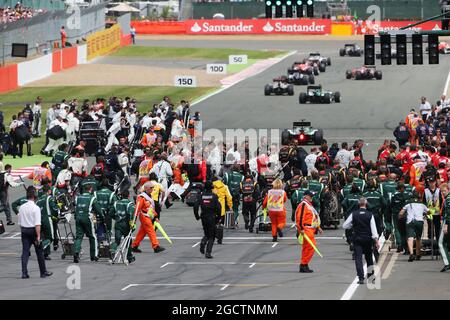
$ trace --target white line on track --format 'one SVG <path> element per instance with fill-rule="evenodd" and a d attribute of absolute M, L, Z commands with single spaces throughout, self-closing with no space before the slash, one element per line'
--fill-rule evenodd
<path fill-rule="evenodd" d="M 218 94 L 227 89 L 232 87 L 233 86 L 258 74 L 268 69 L 266 68 L 257 73 L 239 80 L 232 84 L 231 85 L 223 86 L 219 89 L 205 96 L 200 98 L 199 100 L 196 100 L 190 105 L 193 106 L 213 96 Z M 280 59 L 276 64 L 280 63 L 280 62 L 289 57 L 297 53 L 297 51 L 290 51 L 289 53 L 284 56 L 280 57 Z M 268 68 L 272 67 L 274 65 L 270 65 Z"/>
<path fill-rule="evenodd" d="M 448 89 L 450 82 L 450 71 L 449 71 L 447 79 L 445 85 L 443 93 L 443 95 L 447 95 Z"/>
<path fill-rule="evenodd" d="M 172 263 L 167 262 L 169 263 L 166 263 L 159 268 L 163 268 Z"/>
<path fill-rule="evenodd" d="M 221 291 L 225 290 L 230 284 L 217 284 L 197 283 L 188 283 L 184 284 L 180 283 L 153 283 L 151 284 L 130 284 L 121 289 L 121 291 L 125 291 L 130 288 L 132 287 L 145 286 L 191 286 L 219 286 L 221 287 Z"/>
<path fill-rule="evenodd" d="M 272 237 L 267 237 L 263 236 L 261 237 L 224 237 L 224 240 L 244 240 L 247 242 L 235 242 L 233 243 L 254 244 L 258 244 L 263 242 L 251 242 L 251 240 L 272 240 Z M 323 236 L 321 237 L 315 237 L 316 240 L 339 240 L 343 238 L 341 237 L 329 236 Z M 203 238 L 201 237 L 171 237 L 172 240 L 200 240 Z M 19 238 L 20 233 L 17 233 L 9 237 L 0 237 L 0 239 L 7 240 L 5 239 L 14 240 L 21 240 L 20 236 Z M 294 237 L 284 237 L 279 241 L 283 242 L 283 240 L 298 240 Z M 160 240 L 164 240 L 166 238 L 162 237 L 156 237 Z M 114 240 L 115 238 L 113 237 L 110 239 Z M 248 241 L 245 240 L 250 240 Z"/>
<path fill-rule="evenodd" d="M 199 245 L 200 243 L 201 242 L 197 242 L 191 247 L 193 248 Z"/>
<path fill-rule="evenodd" d="M 220 291 L 224 291 L 229 285 L 230 284 L 224 284 L 224 285 L 220 290 Z"/>
<path fill-rule="evenodd" d="M 249 267 L 249 268 L 253 268 L 256 264 L 257 263 L 252 263 Z"/>
<path fill-rule="evenodd" d="M 399 255 L 397 253 L 393 253 L 393 255 L 386 268 L 382 275 L 381 279 L 384 280 L 388 279 L 392 271 L 393 267 L 395 263 L 398 258 Z"/>
<path fill-rule="evenodd" d="M 340 299 L 341 300 L 351 300 L 352 297 L 356 291 L 359 286 L 357 283 L 359 279 L 357 278 L 359 277 L 355 277 L 355 278 L 343 295 Z M 384 236 L 381 236 L 380 239 L 380 252 L 381 252 L 385 242 L 385 240 Z M 367 268 L 367 264 L 365 264 L 364 267 L 364 272 L 366 273 Z"/>
<path fill-rule="evenodd" d="M 279 244 L 277 242 L 273 244 L 272 247 L 273 248 L 274 248 Z"/>

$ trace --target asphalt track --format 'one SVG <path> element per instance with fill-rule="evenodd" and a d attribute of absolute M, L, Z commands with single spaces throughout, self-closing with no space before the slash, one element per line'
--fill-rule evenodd
<path fill-rule="evenodd" d="M 218 299 L 258 299 L 265 300 L 288 299 L 339 299 L 343 297 L 357 299 L 448 299 L 448 274 L 439 273 L 442 261 L 432 261 L 426 257 L 421 262 L 407 263 L 406 258 L 395 253 L 383 253 L 380 265 L 382 272 L 380 288 L 371 290 L 364 285 L 353 291 L 351 285 L 355 276 L 354 263 L 342 238 L 343 230 L 328 230 L 318 239 L 319 247 L 325 258 L 314 257 L 311 267 L 316 273 L 306 275 L 298 273 L 299 247 L 294 239 L 295 233 L 288 222 L 284 238 L 274 248 L 269 234 L 250 234 L 242 230 L 226 230 L 224 244 L 214 246 L 212 260 L 205 260 L 198 250 L 198 242 L 202 233 L 200 223 L 193 220 L 192 210 L 177 202 L 170 210 L 164 210 L 161 221 L 168 234 L 173 237 L 174 243 L 171 247 L 164 239 L 160 241 L 168 250 L 160 254 L 153 253 L 146 238 L 141 246 L 145 253 L 138 254 L 136 263 L 129 266 L 117 265 L 110 266 L 106 261 L 91 263 L 85 253 L 79 266 L 81 270 L 81 290 L 69 290 L 66 285 L 68 277 L 67 268 L 73 265 L 70 260 L 60 260 L 60 251 L 52 254 L 53 260 L 48 263 L 48 269 L 54 272 L 54 277 L 40 280 L 34 253 L 29 264 L 31 280 L 20 280 L 20 237 L 17 225 L 6 229 L 8 233 L 0 236 L 0 299 L 191 299 L 195 300 Z M 332 58 L 332 66 L 316 79 L 327 89 L 340 91 L 343 97 L 342 104 L 300 106 L 297 99 L 301 87 L 295 87 L 295 97 L 263 97 L 263 86 L 274 77 L 285 73 L 290 63 L 297 59 L 292 56 L 258 75 L 248 79 L 196 105 L 194 110 L 200 110 L 207 128 L 288 128 L 293 121 L 305 118 L 325 131 L 325 137 L 330 141 L 350 141 L 362 136 L 368 144 L 365 155 L 371 159 L 379 143 L 385 138 L 391 137 L 392 128 L 402 119 L 412 106 L 417 106 L 419 96 L 424 95 L 433 101 L 442 93 L 450 64 L 444 56 L 439 66 L 398 66 L 380 67 L 383 71 L 383 81 L 350 81 L 344 79 L 345 70 L 362 63 L 361 59 L 337 57 L 338 49 L 344 42 L 296 41 L 221 42 L 208 40 L 207 42 L 192 41 L 183 43 L 184 46 L 211 46 L 297 50 L 305 53 L 318 50 Z M 141 41 L 141 44 L 163 46 L 178 43 Z M 20 188 L 11 192 L 11 201 L 24 194 Z M 84 239 L 83 250 L 88 252 L 88 242 Z"/>

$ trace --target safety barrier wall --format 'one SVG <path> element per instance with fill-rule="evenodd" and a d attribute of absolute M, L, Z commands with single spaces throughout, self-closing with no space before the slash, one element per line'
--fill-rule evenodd
<path fill-rule="evenodd" d="M 81 46 L 77 46 L 77 64 L 83 64 L 87 63 L 87 45 L 79 45 Z"/>
<path fill-rule="evenodd" d="M 17 89 L 21 86 L 46 77 L 54 73 L 82 64 L 87 63 L 88 59 L 89 45 L 89 41 L 88 44 L 57 50 L 43 56 L 27 61 L 3 67 L 0 67 L 0 93 L 8 92 Z M 96 33 L 100 37 L 91 39 L 90 45 L 96 47 L 91 47 L 91 54 L 98 56 L 102 52 L 107 53 L 121 46 L 125 46 L 131 44 L 131 35 L 122 35 L 119 27 L 116 26 L 101 32 Z"/>
<path fill-rule="evenodd" d="M 52 75 L 52 70 L 53 62 L 52 55 L 49 54 L 29 61 L 23 62 L 17 64 L 18 80 L 18 85 L 22 86 L 29 83 L 46 77 Z"/>
<path fill-rule="evenodd" d="M 157 21 L 132 21 L 131 24 L 136 30 L 136 33 L 141 34 L 185 34 L 185 22 L 174 22 L 166 21 L 168 22 L 162 21 L 163 22 Z"/>
<path fill-rule="evenodd" d="M 18 78 L 17 65 L 15 64 L 13 65 L 6 66 L 4 67 L 0 67 L 0 92 L 8 92 L 14 90 L 18 88 Z"/>
<path fill-rule="evenodd" d="M 328 19 L 279 19 L 275 20 L 263 19 L 234 19 L 232 20 L 188 20 L 181 22 L 161 22 L 133 21 L 132 24 L 138 34 L 184 34 L 195 35 L 218 34 L 232 34 L 236 35 L 243 34 L 324 34 L 341 35 L 364 34 L 374 34 L 380 31 L 397 30 L 400 28 L 418 21 L 381 21 L 375 24 L 364 21 L 359 24 L 355 22 L 334 22 Z M 441 21 L 431 21 L 412 28 L 415 30 L 435 30 L 441 28 Z"/>
<path fill-rule="evenodd" d="M 87 37 L 87 61 L 91 60 L 96 57 L 107 54 L 120 47 L 121 43 L 121 37 L 120 28 L 117 24 L 112 27 L 95 33 Z"/>

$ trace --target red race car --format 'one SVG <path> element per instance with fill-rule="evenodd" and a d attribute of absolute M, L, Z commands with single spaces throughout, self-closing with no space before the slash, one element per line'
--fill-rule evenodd
<path fill-rule="evenodd" d="M 369 80 L 373 79 L 380 80 L 382 79 L 382 74 L 381 70 L 376 70 L 375 66 L 362 66 L 362 67 L 351 69 L 353 70 L 347 70 L 346 73 L 346 79 L 365 80 Z"/>
<path fill-rule="evenodd" d="M 291 68 L 288 68 L 288 74 L 293 74 L 294 72 L 298 72 L 309 75 L 315 74 L 313 75 L 319 75 L 319 70 L 318 66 L 310 62 L 303 63 L 301 62 L 294 62 Z"/>

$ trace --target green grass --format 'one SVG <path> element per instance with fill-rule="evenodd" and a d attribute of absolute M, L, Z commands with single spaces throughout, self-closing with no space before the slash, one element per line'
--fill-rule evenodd
<path fill-rule="evenodd" d="M 124 98 L 127 96 L 137 99 L 139 111 L 144 112 L 150 110 L 153 104 L 161 102 L 163 97 L 167 95 L 171 98 L 176 107 L 180 100 L 184 99 L 190 101 L 197 99 L 214 91 L 216 88 L 194 88 L 160 87 L 127 86 L 65 86 L 61 87 L 27 87 L 10 93 L 0 94 L 0 102 L 3 104 L 0 109 L 3 113 L 5 126 L 9 125 L 12 115 L 22 111 L 26 103 L 33 103 L 37 96 L 43 96 L 43 108 L 44 112 L 43 119 L 42 132 L 43 136 L 40 138 L 34 138 L 32 145 L 32 153 L 37 156 L 46 139 L 44 135 L 46 110 L 53 104 L 59 102 L 63 99 L 69 100 L 77 97 L 81 103 L 84 99 L 108 98 L 114 96 Z M 16 159 L 11 162 L 14 168 L 21 168 L 23 165 L 18 166 L 14 161 L 20 161 Z M 34 163 L 28 163 L 24 166 L 36 164 Z"/>
<path fill-rule="evenodd" d="M 258 59 L 248 59 L 247 62 L 247 64 L 229 64 L 227 67 L 227 73 L 230 74 L 237 73 L 249 67 L 258 61 Z"/>
<path fill-rule="evenodd" d="M 249 59 L 265 59 L 275 57 L 280 55 L 281 51 L 246 50 L 226 48 L 182 48 L 160 47 L 136 46 L 129 46 L 121 48 L 112 54 L 113 56 L 139 57 L 172 59 L 176 58 L 191 59 L 203 59 L 224 60 L 228 61 L 228 55 L 240 55 L 247 54 Z"/>
<path fill-rule="evenodd" d="M 8 155 L 4 157 L 3 162 L 5 164 L 11 164 L 13 167 L 13 169 L 17 169 L 25 167 L 28 167 L 36 165 L 40 165 L 42 162 L 47 161 L 51 162 L 51 158 L 38 154 L 39 155 L 34 155 L 30 157 L 24 155 L 23 158 L 19 158 L 13 159 L 13 157 Z"/>

